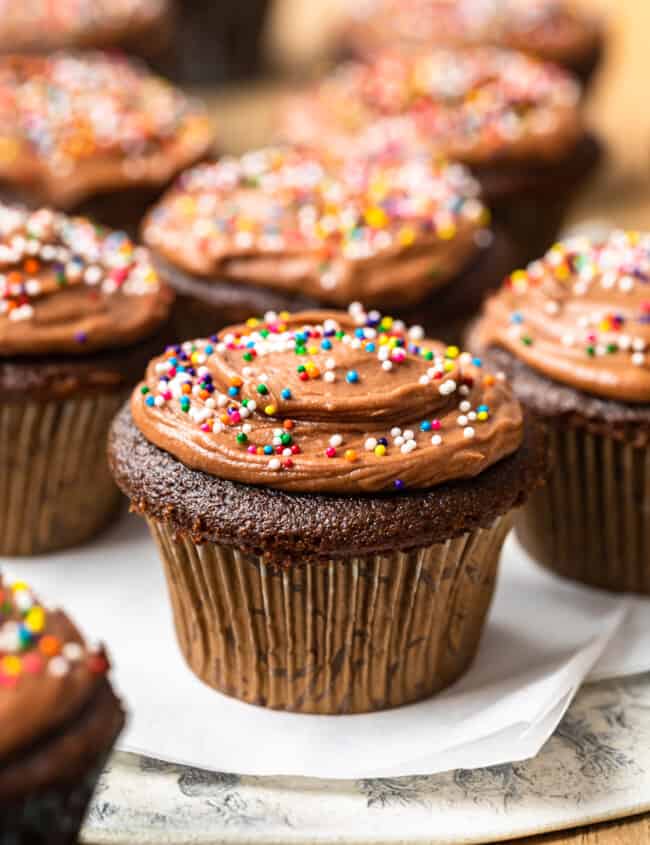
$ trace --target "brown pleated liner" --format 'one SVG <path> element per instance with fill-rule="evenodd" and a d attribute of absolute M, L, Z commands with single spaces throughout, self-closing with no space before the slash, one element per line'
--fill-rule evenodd
<path fill-rule="evenodd" d="M 178 640 L 189 667 L 204 682 L 229 696 L 270 708 L 320 714 L 360 713 L 394 707 L 428 697 L 451 684 L 467 670 L 475 656 L 494 589 L 499 555 L 512 520 L 506 514 L 490 528 L 417 550 L 271 569 L 258 557 L 212 543 L 195 545 L 189 537 L 175 537 L 172 527 L 151 518 L 147 520 L 164 562 Z"/>
<path fill-rule="evenodd" d="M 637 446 L 558 421 L 548 425 L 552 450 L 555 456 L 553 472 L 547 485 L 536 490 L 516 517 L 517 534 L 527 551 L 542 564 L 559 574 L 590 585 L 615 591 L 630 591 L 650 595 L 650 448 Z"/>
<path fill-rule="evenodd" d="M 120 495 L 108 470 L 106 447 L 109 424 L 125 399 L 123 391 L 80 398 L 0 403 L 0 555 L 34 555 L 75 545 L 89 539 L 107 525 L 119 508 Z"/>

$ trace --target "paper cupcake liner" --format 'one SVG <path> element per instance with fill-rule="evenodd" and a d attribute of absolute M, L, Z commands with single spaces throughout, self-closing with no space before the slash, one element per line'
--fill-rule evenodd
<path fill-rule="evenodd" d="M 124 392 L 56 400 L 0 403 L 0 555 L 34 555 L 74 545 L 88 539 L 101 530 L 117 511 L 120 495 L 109 473 L 106 454 L 107 435 L 110 422 L 124 400 Z"/>
<path fill-rule="evenodd" d="M 550 443 L 555 456 L 554 467 L 548 485 L 535 491 L 516 519 L 517 533 L 528 552 L 545 566 L 561 575 L 598 587 L 616 591 L 630 591 L 650 595 L 650 447 L 642 448 L 579 428 L 571 427 L 559 421 L 549 425 Z"/>
<path fill-rule="evenodd" d="M 499 555 L 511 521 L 506 515 L 491 526 L 443 543 L 409 551 L 271 569 L 259 557 L 212 543 L 195 545 L 190 538 L 176 537 L 170 526 L 150 518 L 148 522 L 164 562 L 178 640 L 189 667 L 204 682 L 227 695 L 269 708 L 320 714 L 358 713 L 394 707 L 424 698 L 448 686 L 466 671 L 475 655 L 493 593 Z"/>
<path fill-rule="evenodd" d="M 23 799 L 6 804 L 0 803 L 0 845 L 60 845 L 76 845 L 81 827 L 101 773 L 109 755 L 104 752 L 81 781 L 73 785 L 63 784 L 31 793 Z"/>

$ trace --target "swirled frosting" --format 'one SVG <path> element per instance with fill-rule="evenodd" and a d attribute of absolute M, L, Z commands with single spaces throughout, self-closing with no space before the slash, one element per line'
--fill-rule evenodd
<path fill-rule="evenodd" d="M 96 52 L 88 53 L 61 52 L 46 57 L 19 55 L 0 58 L 0 181 L 44 204 L 70 208 L 94 193 L 136 185 L 164 185 L 178 172 L 201 157 L 212 142 L 209 121 L 204 109 L 164 80 L 148 72 L 144 67 L 123 57 Z"/>
<path fill-rule="evenodd" d="M 51 610 L 42 604 L 25 581 L 11 580 L 0 572 L 0 725 L 0 767 L 5 756 L 37 741 L 78 713 L 104 679 L 109 668 L 109 663 L 102 648 L 88 645 L 69 618 L 61 610 Z"/>
<path fill-rule="evenodd" d="M 492 45 L 520 49 L 544 59 L 561 63 L 569 62 L 586 54 L 597 47 L 599 30 L 597 22 L 578 10 L 568 0 L 450 0 L 368 0 L 352 5 L 347 26 L 347 36 L 362 53 L 386 48 L 412 52 L 435 46 Z"/>
<path fill-rule="evenodd" d="M 559 158 L 573 148 L 584 131 L 576 108 L 580 92 L 579 84 L 562 68 L 542 63 L 517 52 L 490 48 L 475 48 L 462 50 L 437 49 L 412 57 L 383 54 L 369 64 L 349 63 L 336 70 L 313 90 L 289 99 L 282 117 L 280 134 L 294 142 L 328 144 L 330 149 L 346 150 L 354 137 L 358 149 L 381 149 L 384 134 L 391 143 L 398 134 L 412 146 L 423 146 L 449 158 L 477 165 L 497 159 Z"/>
<path fill-rule="evenodd" d="M 54 3 L 49 0 L 0 0 L 0 49 L 4 51 L 31 50 L 43 52 L 73 45 L 95 46 L 116 43 L 120 35 L 130 37 L 134 31 L 142 31 L 163 19 L 170 11 L 169 0 L 58 0 Z"/>
<path fill-rule="evenodd" d="M 143 233 L 145 242 L 168 261 L 199 277 L 255 284 L 310 296 L 328 304 L 345 305 L 358 297 L 368 305 L 387 306 L 421 301 L 430 290 L 451 280 L 491 239 L 488 212 L 478 198 L 479 186 L 462 166 L 431 162 L 430 157 L 355 159 L 334 162 L 323 153 L 288 147 L 263 149 L 238 158 L 225 158 L 214 164 L 200 165 L 185 173 L 146 218 Z"/>
<path fill-rule="evenodd" d="M 217 338 L 186 343 L 151 361 L 144 382 L 132 394 L 131 406 L 134 422 L 148 440 L 189 466 L 222 478 L 292 491 L 355 493 L 432 487 L 449 480 L 472 478 L 519 447 L 523 434 L 522 411 L 505 382 L 481 370 L 480 362 L 454 348 L 424 339 L 418 328 L 406 329 L 404 325 L 355 305 L 348 312 L 307 312 L 290 316 L 273 314 L 224 330 Z"/>
<path fill-rule="evenodd" d="M 0 357 L 62 353 L 83 355 L 95 350 L 128 345 L 153 333 L 167 318 L 171 305 L 171 293 L 152 266 L 146 249 L 136 246 L 124 233 L 108 231 L 83 218 L 74 218 L 46 209 L 31 212 L 0 204 Z"/>
<path fill-rule="evenodd" d="M 505 348 L 530 367 L 557 381 L 594 395 L 634 403 L 650 403 L 650 234 L 615 231 L 605 241 L 595 242 L 583 237 L 571 238 L 552 247 L 542 259 L 511 275 L 502 289 L 487 302 L 476 332 L 478 347 L 498 346 Z"/>

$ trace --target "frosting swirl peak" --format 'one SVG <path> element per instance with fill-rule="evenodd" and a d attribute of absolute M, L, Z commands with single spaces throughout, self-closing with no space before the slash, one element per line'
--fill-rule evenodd
<path fill-rule="evenodd" d="M 650 403 L 650 234 L 614 231 L 606 240 L 596 242 L 584 237 L 571 238 L 553 246 L 542 259 L 511 275 L 502 289 L 488 301 L 477 329 L 477 341 L 482 349 L 490 345 L 504 347 L 532 368 L 557 381 L 594 395 L 634 403 Z"/>
<path fill-rule="evenodd" d="M 346 312 L 310 312 L 289 316 L 272 314 L 226 330 L 213 339 L 191 342 L 169 350 L 150 364 L 145 381 L 133 392 L 131 406 L 135 422 L 147 439 L 191 467 L 226 479 L 294 491 L 352 493 L 429 488 L 445 481 L 473 477 L 518 448 L 522 437 L 522 413 L 508 386 L 500 379 L 482 372 L 480 362 L 454 348 L 424 339 L 418 327 L 407 330 L 403 324 L 356 305 Z"/>

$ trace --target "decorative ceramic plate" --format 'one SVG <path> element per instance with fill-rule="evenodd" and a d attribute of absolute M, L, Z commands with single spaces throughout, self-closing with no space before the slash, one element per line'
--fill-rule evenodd
<path fill-rule="evenodd" d="M 331 781 L 295 778 L 249 777 L 201 771 L 127 754 L 116 754 L 104 774 L 86 824 L 84 842 L 96 845 L 140 845 L 218 843 L 281 845 L 344 842 L 348 845 L 486 842 L 564 828 L 650 810 L 650 673 L 618 681 L 602 682 L 583 687 L 555 734 L 534 760 L 470 771 L 459 770 L 440 775 L 354 781 Z"/>

